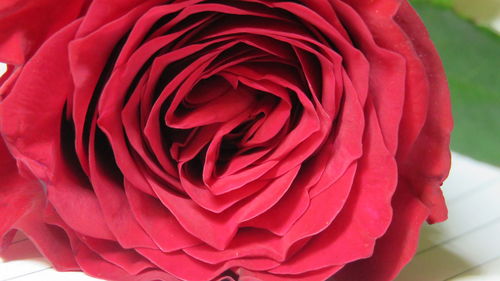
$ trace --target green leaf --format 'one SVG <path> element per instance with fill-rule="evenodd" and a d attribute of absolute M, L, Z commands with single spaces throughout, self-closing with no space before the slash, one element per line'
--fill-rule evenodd
<path fill-rule="evenodd" d="M 424 21 L 437 48 L 443 61 L 447 74 L 452 95 L 452 101 L 455 124 L 455 128 L 452 137 L 452 149 L 480 160 L 500 166 L 500 37 L 487 29 L 479 28 L 472 23 L 459 17 L 451 10 L 433 5 L 420 2 L 412 3 Z"/>
<path fill-rule="evenodd" d="M 419 4 L 432 4 L 444 7 L 452 8 L 454 0 L 411 0 L 412 3 Z"/>

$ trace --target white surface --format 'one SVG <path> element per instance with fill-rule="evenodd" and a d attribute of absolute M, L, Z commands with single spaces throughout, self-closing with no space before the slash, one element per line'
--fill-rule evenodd
<path fill-rule="evenodd" d="M 421 232 L 420 242 L 417 254 L 396 280 L 397 281 L 500 281 L 500 209 L 500 169 L 471 159 L 458 154 L 453 154 L 452 170 L 448 179 L 443 187 L 449 210 L 449 218 L 446 222 L 434 225 L 425 225 Z"/>
<path fill-rule="evenodd" d="M 448 201 L 449 213 L 449 218 L 446 222 L 430 226 L 426 225 L 422 230 L 418 253 L 409 265 L 405 268 L 396 281 L 500 281 L 500 211 L 500 169 L 454 153 L 451 173 L 443 188 Z M 77 272 L 56 272 L 37 252 L 29 241 L 22 237 L 17 237 L 16 243 L 9 248 L 6 255 L 10 261 L 0 261 L 0 281 L 12 280 L 17 281 L 55 281 L 62 280 L 81 281 L 98 280 Z M 352 280 L 356 281 L 370 281 L 368 280 Z"/>
<path fill-rule="evenodd" d="M 0 77 L 6 72 L 7 68 L 6 64 L 0 62 Z"/>

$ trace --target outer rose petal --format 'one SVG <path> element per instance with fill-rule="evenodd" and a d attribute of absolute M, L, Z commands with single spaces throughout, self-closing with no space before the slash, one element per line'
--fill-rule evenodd
<path fill-rule="evenodd" d="M 79 22 L 75 22 L 57 33 L 42 46 L 39 51 L 29 62 L 24 65 L 21 73 L 10 93 L 0 104 L 0 130 L 5 141 L 10 146 L 11 152 L 16 159 L 21 161 L 29 167 L 36 177 L 46 180 L 53 169 L 51 152 L 55 140 L 59 140 L 59 125 L 66 95 L 73 90 L 72 80 L 67 56 L 61 55 L 67 53 L 67 44 L 73 37 Z M 58 79 L 53 79 L 56 72 Z"/>
<path fill-rule="evenodd" d="M 432 223 L 444 220 L 447 216 L 446 206 L 439 186 L 448 174 L 450 163 L 449 141 L 452 124 L 450 96 L 443 67 L 438 55 L 421 20 L 414 10 L 407 1 L 395 0 L 377 0 L 369 3 L 359 0 L 344 0 L 358 12 L 365 21 L 373 35 L 377 44 L 392 51 L 396 52 L 405 57 L 407 64 L 407 73 L 405 103 L 400 127 L 397 159 L 401 176 L 407 180 L 423 202 L 432 210 L 428 221 Z"/>
<path fill-rule="evenodd" d="M 423 66 L 413 66 L 411 74 L 421 71 L 418 75 L 426 75 L 418 83 L 428 83 L 426 91 L 417 93 L 416 99 L 422 98 L 422 93 L 428 92 L 432 102 L 424 106 L 423 124 L 418 133 L 409 133 L 407 129 L 400 137 L 399 163 L 401 174 L 396 194 L 393 199 L 394 219 L 387 233 L 377 242 L 374 254 L 371 258 L 353 263 L 348 265 L 334 277 L 340 281 L 357 280 L 370 280 L 379 281 L 392 280 L 411 259 L 415 253 L 418 240 L 418 236 L 421 225 L 426 218 L 430 223 L 446 219 L 447 212 L 443 197 L 439 186 L 448 173 L 450 164 L 449 148 L 449 137 L 452 126 L 450 108 L 449 94 L 443 69 L 438 56 L 418 16 L 407 2 L 403 2 L 397 13 L 392 9 L 391 14 L 395 14 L 395 21 L 398 25 L 398 33 L 406 32 L 412 45 L 409 53 L 402 53 L 407 59 L 415 61 L 414 56 L 418 55 L 417 63 Z M 391 36 L 377 36 L 378 43 L 396 51 L 402 51 L 396 47 L 392 48 L 388 41 L 393 40 L 397 35 Z M 380 34 L 388 29 L 376 24 L 377 20 L 371 19 L 368 23 L 373 32 Z M 362 9 L 367 7 L 361 5 L 357 8 Z M 415 119 L 409 123 L 415 125 Z M 406 114 L 412 111 L 406 110 Z M 409 89 L 414 90 L 415 86 Z"/>
<path fill-rule="evenodd" d="M 4 248 L 5 244 L 8 244 L 14 233 L 7 235 L 7 233 L 17 221 L 31 211 L 33 204 L 32 205 L 33 197 L 40 193 L 41 186 L 35 178 L 31 177 L 24 177 L 20 175 L 15 161 L 10 154 L 3 140 L 0 137 L 0 177 L 1 181 L 0 190 L 0 213 L 2 214 L 0 217 L 0 236 L 6 240 L 4 241 L 0 241 L 0 248 Z"/>
<path fill-rule="evenodd" d="M 0 61 L 10 64 L 19 65 L 25 63 L 36 51 L 48 37 L 80 16 L 88 4 L 89 0 L 73 0 L 69 1 L 49 0 L 2 0 L 0 4 Z"/>
<path fill-rule="evenodd" d="M 83 236 L 76 233 L 66 224 L 61 219 L 54 209 L 49 205 L 45 210 L 44 218 L 47 223 L 59 227 L 65 231 L 70 241 L 72 253 L 78 264 L 78 270 L 82 270 L 88 275 L 107 280 L 134 281 L 147 281 L 154 280 L 173 281 L 178 279 L 163 271 L 158 270 L 145 259 L 133 250 L 126 250 L 120 247 L 114 242 L 103 240 L 98 240 Z"/>
<path fill-rule="evenodd" d="M 335 275 L 335 281 L 348 281 L 359 280 L 382 281 L 393 280 L 405 265 L 411 260 L 415 253 L 418 241 L 420 227 L 427 217 L 429 213 L 425 205 L 416 197 L 411 192 L 404 184 L 400 184 L 392 202 L 394 210 L 393 221 L 387 232 L 382 238 L 377 241 L 374 253 L 371 258 L 351 263 L 345 266 L 339 273 Z"/>
<path fill-rule="evenodd" d="M 152 2 L 160 3 L 162 0 L 129 0 L 125 1 L 119 0 L 93 0 L 85 16 L 85 18 L 78 32 L 78 37 L 83 37 L 85 36 L 106 24 L 111 22 L 119 18 L 132 10 L 138 6 L 147 2 L 151 3 Z"/>
<path fill-rule="evenodd" d="M 61 214 L 66 222 L 84 234 L 88 232 L 90 236 L 107 239 L 112 237 L 104 223 L 94 194 L 84 188 L 85 180 L 77 176 L 67 163 L 61 154 L 60 131 L 61 118 L 67 93 L 70 93 L 73 89 L 69 67 L 68 57 L 60 54 L 68 53 L 68 43 L 73 37 L 79 25 L 80 21 L 75 22 L 61 30 L 49 39 L 23 68 L 22 73 L 9 96 L 0 103 L 0 130 L 14 157 L 26 164 L 37 178 L 48 180 L 49 198 L 57 210 L 65 209 Z M 54 79 L 54 73 L 58 74 L 58 79 Z"/>
<path fill-rule="evenodd" d="M 244 281 L 288 281 L 293 280 L 308 281 L 312 281 L 325 280 L 334 274 L 343 267 L 339 266 L 333 266 L 331 267 L 306 273 L 297 275 L 278 275 L 270 274 L 262 272 L 253 272 L 243 269 L 235 271 L 239 274 L 239 280 Z"/>
<path fill-rule="evenodd" d="M 426 121 L 407 158 L 402 160 L 402 173 L 410 185 L 417 191 L 420 198 L 431 211 L 427 222 L 432 223 L 443 221 L 447 218 L 447 210 L 440 186 L 449 173 L 451 162 L 451 157 L 449 148 L 450 136 L 453 125 L 450 100 L 450 95 L 443 65 L 427 31 L 422 27 L 423 23 L 415 10 L 405 1 L 396 15 L 395 19 L 401 26 L 404 31 L 410 35 L 416 52 L 421 59 L 425 69 L 430 88 L 428 111 Z"/>
<path fill-rule="evenodd" d="M 40 252 L 48 258 L 53 263 L 55 268 L 59 270 L 73 270 L 78 269 L 68 242 L 67 238 L 64 233 L 56 227 L 46 225 L 43 221 L 43 210 L 45 202 L 45 195 L 42 187 L 38 180 L 30 175 L 28 171 L 24 171 L 24 175 L 20 175 L 17 168 L 16 163 L 8 151 L 3 140 L 0 138 L 0 179 L 2 180 L 0 188 L 0 232 L 0 250 L 6 248 L 10 243 L 15 233 L 15 230 L 21 230 L 33 242 Z"/>

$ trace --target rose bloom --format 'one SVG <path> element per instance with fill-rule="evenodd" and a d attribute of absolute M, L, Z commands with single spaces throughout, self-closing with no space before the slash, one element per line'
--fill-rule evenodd
<path fill-rule="evenodd" d="M 124 0 L 2 0 L 0 7 L 0 60 L 8 64 L 7 73 L 1 78 L 0 137 L 0 236 L 3 249 L 9 246 L 16 231 L 23 232 L 58 271 L 81 270 L 92 276 L 109 280 L 305 280 L 372 281 L 392 280 L 415 253 L 420 225 L 446 220 L 447 212 L 440 187 L 450 168 L 449 138 L 452 125 L 448 87 L 441 62 L 419 17 L 406 0 L 310 0 L 284 1 L 266 0 L 210 1 Z"/>

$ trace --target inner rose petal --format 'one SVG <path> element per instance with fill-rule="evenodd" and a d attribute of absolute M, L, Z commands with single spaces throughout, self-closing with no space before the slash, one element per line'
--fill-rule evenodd
<path fill-rule="evenodd" d="M 195 257 L 212 262 L 229 259 L 239 258 L 236 255 L 243 257 L 267 257 L 282 262 L 286 260 L 293 245 L 303 239 L 313 236 L 328 227 L 332 222 L 340 210 L 333 210 L 332 206 L 343 205 L 350 189 L 356 169 L 356 165 L 352 165 L 348 172 L 337 182 L 329 187 L 325 191 L 323 195 L 315 199 L 311 200 L 311 204 L 306 211 L 285 235 L 281 237 L 276 235 L 256 230 L 251 232 L 243 231 L 237 235 L 224 251 L 218 251 L 205 245 L 192 247 L 184 250 Z M 250 244 L 254 247 L 246 246 Z"/>
<path fill-rule="evenodd" d="M 288 188 L 294 184 L 299 171 L 306 171 L 300 166 L 326 142 L 335 143 L 336 135 L 330 132 L 338 113 L 343 109 L 341 90 L 345 81 L 337 75 L 342 73 L 342 62 L 339 55 L 332 51 L 330 44 L 315 28 L 316 21 L 304 27 L 286 21 L 278 22 L 284 14 L 277 17 L 268 17 L 258 22 L 244 23 L 239 20 L 226 29 L 221 28 L 232 15 L 199 17 L 195 22 L 190 16 L 205 9 L 218 9 L 225 5 L 216 4 L 186 9 L 169 19 L 179 23 L 179 29 L 168 27 L 135 29 L 131 34 L 147 34 L 148 38 L 143 46 L 133 47 L 135 43 L 124 43 L 128 51 L 119 58 L 120 64 L 116 67 L 100 101 L 98 123 L 108 137 L 116 153 L 130 148 L 131 159 L 142 158 L 134 168 L 142 177 L 128 184 L 129 188 L 149 189 L 140 186 L 146 182 L 165 207 L 189 233 L 215 248 L 222 249 L 228 246 L 240 227 L 251 226 L 269 230 L 274 235 L 285 236 L 308 210 L 308 199 L 324 192 L 313 180 L 288 195 Z M 277 215 L 288 206 L 286 198 L 298 205 L 276 225 L 263 219 L 268 213 Z M 289 247 L 294 246 L 292 253 L 303 244 L 293 244 L 311 235 L 298 234 L 293 243 L 286 244 L 277 260 L 287 259 Z M 343 173 L 342 168 L 335 173 L 338 177 L 325 177 L 322 169 L 310 175 L 322 184 L 338 179 Z M 365 62 L 351 49 L 344 47 L 350 66 Z M 127 179 L 136 173 L 127 174 L 131 166 L 123 162 L 124 158 L 118 163 Z M 340 155 L 333 158 L 346 160 L 341 166 L 349 165 L 356 158 L 355 153 L 346 158 Z M 111 90 L 117 86 L 123 97 L 111 99 Z M 138 82 L 126 87 L 117 85 L 124 78 Z M 355 81 L 363 100 L 363 76 Z M 119 129 L 110 128 L 121 123 L 126 133 L 112 137 Z M 135 215 L 142 226 L 146 225 L 146 219 L 135 210 Z M 215 232 L 198 231 L 201 224 Z M 125 104 L 120 116 L 112 113 Z M 335 40 L 345 42 L 345 37 L 335 35 Z M 263 29 L 266 22 L 275 24 L 269 29 Z M 164 249 L 176 249 L 162 241 Z M 307 183 L 303 175 L 296 183 Z M 216 232 L 227 234 L 217 238 L 213 236 Z M 155 233 L 149 225 L 147 233 Z M 179 176 L 178 185 L 174 177 Z M 255 10 L 256 15 L 264 12 Z"/>
<path fill-rule="evenodd" d="M 69 103 L 74 106 L 68 109 L 68 115 L 72 114 L 75 125 L 75 140 L 76 152 L 81 163 L 83 170 L 88 174 L 88 142 L 89 126 L 95 110 L 95 105 L 108 78 L 115 64 L 118 55 L 123 46 L 126 32 L 138 17 L 154 5 L 151 1 L 139 5 L 121 17 L 107 24 L 84 37 L 81 37 L 69 43 L 69 60 L 75 86 L 74 94 L 68 97 Z M 103 42 L 101 46 L 101 52 L 95 53 L 94 41 Z M 102 74 L 91 70 L 94 69 L 103 69 Z"/>
<path fill-rule="evenodd" d="M 335 265 L 342 265 L 351 261 L 370 256 L 377 238 L 384 234 L 392 219 L 391 199 L 397 184 L 397 166 L 394 158 L 385 146 L 380 126 L 373 105 L 369 99 L 367 106 L 368 119 L 363 141 L 364 154 L 360 160 L 353 186 L 345 206 L 339 214 L 337 219 L 324 231 L 313 238 L 304 249 L 271 272 L 281 274 L 296 274 L 328 267 Z M 362 205 L 371 207 L 369 208 L 358 208 Z M 324 197 L 321 192 L 316 198 Z M 351 219 L 356 216 L 356 220 Z M 380 177 L 381 173 L 385 175 Z"/>
<path fill-rule="evenodd" d="M 100 102 L 100 118 L 99 123 L 106 128 L 119 126 L 120 121 L 119 117 L 114 113 L 121 105 L 120 98 L 117 98 L 116 91 L 124 93 L 122 97 L 124 99 L 127 92 L 127 88 L 121 82 L 124 77 L 131 77 L 127 79 L 133 80 L 132 75 L 137 75 L 138 68 L 145 62 L 144 54 L 134 53 L 127 67 L 117 69 L 111 78 Z M 153 157 L 158 159 L 162 168 L 166 170 L 171 175 L 176 175 L 175 170 L 168 159 L 165 159 L 163 152 L 162 154 L 155 154 Z M 135 99 L 136 103 L 142 96 L 145 89 L 141 89 L 138 91 L 132 87 L 133 93 L 128 103 L 125 108 L 130 111 Z M 144 150 L 140 149 L 141 145 L 136 142 L 132 144 L 136 148 L 143 159 L 147 159 L 151 157 Z M 113 135 L 111 143 L 116 146 L 116 141 L 118 136 Z M 124 117 L 129 117 L 134 116 L 132 112 L 128 113 L 124 110 Z M 172 37 L 167 38 L 167 42 L 172 39 L 176 36 L 180 36 L 183 32 L 179 32 Z M 120 154 L 115 155 L 119 162 L 124 157 Z M 127 130 L 128 133 L 137 133 L 137 130 L 133 129 L 131 130 Z M 164 178 L 169 177 L 160 172 L 157 173 Z M 110 94 L 105 94 L 107 89 Z M 142 82 L 144 78 L 139 77 Z M 154 169 L 153 165 L 149 165 Z M 166 180 L 171 182 L 173 180 Z"/>

